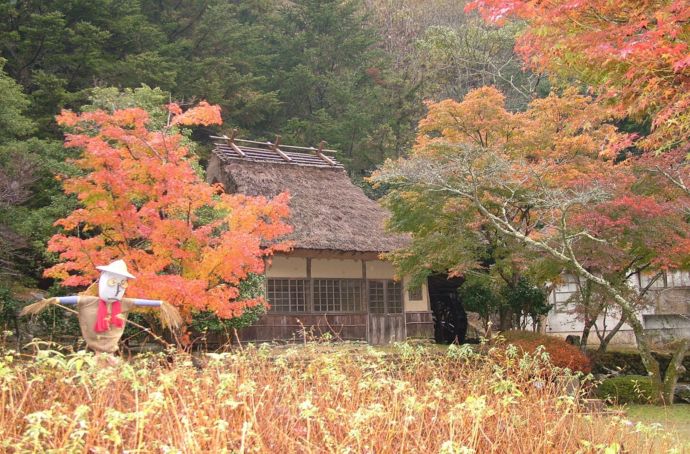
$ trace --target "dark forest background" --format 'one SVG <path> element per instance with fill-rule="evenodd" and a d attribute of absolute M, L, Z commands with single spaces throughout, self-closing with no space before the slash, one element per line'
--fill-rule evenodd
<path fill-rule="evenodd" d="M 56 259 L 44 246 L 56 229 L 52 223 L 73 209 L 76 203 L 61 192 L 59 177 L 74 172 L 67 160 L 76 152 L 62 148 L 62 132 L 54 120 L 61 109 L 115 108 L 137 105 L 154 110 L 170 100 L 188 106 L 203 99 L 223 107 L 224 126 L 219 130 L 194 130 L 202 161 L 212 133 L 226 133 L 236 127 L 243 138 L 271 139 L 279 133 L 284 143 L 310 146 L 324 140 L 335 150 L 355 183 L 365 186 L 362 178 L 387 158 L 403 155 L 413 141 L 416 124 L 425 112 L 425 101 L 461 97 L 474 87 L 493 84 L 505 92 L 510 109 L 522 110 L 530 100 L 549 91 L 543 76 L 524 71 L 512 48 L 520 25 L 494 29 L 473 15 L 466 15 L 463 2 L 448 0 L 344 0 L 246 0 L 90 0 L 14 1 L 0 4 L 0 260 L 0 294 L 19 294 L 18 288 L 48 287 L 52 283 L 41 279 L 43 269 Z"/>

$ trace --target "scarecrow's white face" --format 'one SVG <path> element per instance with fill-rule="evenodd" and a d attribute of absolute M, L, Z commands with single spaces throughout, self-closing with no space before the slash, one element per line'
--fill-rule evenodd
<path fill-rule="evenodd" d="M 99 297 L 106 301 L 121 300 L 124 295 L 127 284 L 128 278 L 123 276 L 106 271 L 102 271 L 100 276 L 99 283 Z"/>

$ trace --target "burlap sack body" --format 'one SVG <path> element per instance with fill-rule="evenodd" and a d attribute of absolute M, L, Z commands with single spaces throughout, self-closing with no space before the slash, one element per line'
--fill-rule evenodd
<path fill-rule="evenodd" d="M 115 353 L 118 349 L 118 344 L 123 334 L 128 314 L 135 306 L 131 300 L 124 298 L 121 302 L 121 313 L 119 316 L 125 322 L 122 327 L 118 327 L 111 325 L 109 330 L 97 334 L 94 329 L 96 323 L 99 298 L 91 296 L 80 296 L 77 305 L 79 322 L 82 334 L 88 347 L 96 352 Z M 107 320 L 110 320 L 112 307 L 112 303 L 106 303 L 107 307 Z"/>

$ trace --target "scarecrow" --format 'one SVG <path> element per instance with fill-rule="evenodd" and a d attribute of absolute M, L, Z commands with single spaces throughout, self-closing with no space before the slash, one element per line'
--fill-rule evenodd
<path fill-rule="evenodd" d="M 81 331 L 88 347 L 98 353 L 115 353 L 118 349 L 118 343 L 123 334 L 128 313 L 136 307 L 160 307 L 161 318 L 163 325 L 172 328 L 177 328 L 181 323 L 181 317 L 175 308 L 164 301 L 132 298 L 124 298 L 124 294 L 128 284 L 128 280 L 136 278 L 128 272 L 126 264 L 123 260 L 116 260 L 108 265 L 96 267 L 101 273 L 98 283 L 96 296 L 95 282 L 81 295 L 48 298 L 25 307 L 19 315 L 36 314 L 51 305 L 76 305 Z"/>

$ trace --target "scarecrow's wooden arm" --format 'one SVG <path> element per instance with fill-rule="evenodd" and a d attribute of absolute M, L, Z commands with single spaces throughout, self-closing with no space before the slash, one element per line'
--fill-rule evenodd
<path fill-rule="evenodd" d="M 160 308 L 160 317 L 164 326 L 175 329 L 179 328 L 182 324 L 183 320 L 177 309 L 167 302 L 160 300 L 153 300 L 134 298 L 123 298 L 122 302 L 128 305 L 133 304 L 138 307 L 156 307 Z"/>
<path fill-rule="evenodd" d="M 58 304 L 63 305 L 77 305 L 80 301 L 85 302 L 86 299 L 98 300 L 97 297 L 90 296 L 70 295 L 72 296 L 54 297 L 46 298 L 24 307 L 21 311 L 19 316 L 30 315 L 35 315 L 39 313 L 50 306 Z"/>
<path fill-rule="evenodd" d="M 69 305 L 77 304 L 79 300 L 80 296 L 76 295 L 72 296 L 56 297 L 52 298 L 58 302 L 56 303 Z"/>
<path fill-rule="evenodd" d="M 155 300 L 132 298 L 122 298 L 122 301 L 128 303 L 138 306 L 153 307 L 157 307 L 162 305 L 162 300 Z M 72 305 L 77 304 L 80 298 L 94 298 L 96 297 L 86 296 L 87 297 L 75 295 L 74 296 L 54 297 L 58 304 Z"/>
<path fill-rule="evenodd" d="M 132 304 L 138 307 L 159 307 L 161 319 L 164 326 L 172 328 L 177 328 L 182 325 L 183 321 L 177 309 L 164 301 L 133 298 L 123 298 L 122 302 L 128 305 Z M 87 300 L 96 301 L 100 298 L 93 296 L 87 296 L 74 295 L 70 296 L 55 297 L 44 299 L 23 308 L 19 315 L 32 315 L 37 314 L 52 304 L 75 305 L 80 302 L 89 304 Z"/>
<path fill-rule="evenodd" d="M 124 302 L 133 304 L 137 306 L 152 307 L 158 307 L 162 305 L 164 301 L 158 300 L 141 299 L 135 298 L 122 298 L 123 303 Z"/>

